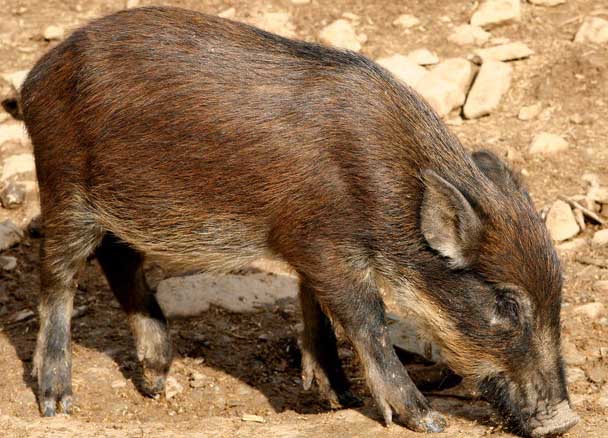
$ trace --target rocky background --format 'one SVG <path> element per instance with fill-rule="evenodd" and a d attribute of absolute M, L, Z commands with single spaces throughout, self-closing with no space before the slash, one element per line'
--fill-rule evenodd
<path fill-rule="evenodd" d="M 330 0 L 175 0 L 171 1 L 123 0 L 0 0 L 0 97 L 10 112 L 20 83 L 37 58 L 80 25 L 93 18 L 124 8 L 153 4 L 175 5 L 246 22 L 282 35 L 352 49 L 375 60 L 423 95 L 469 148 L 490 148 L 522 172 L 567 268 L 563 312 L 564 352 L 573 403 L 583 420 L 567 437 L 607 437 L 608 391 L 608 105 L 608 4 L 600 0 L 452 0 Z M 35 315 L 38 285 L 39 209 L 31 145 L 22 125 L 0 110 L 0 424 L 4 436 L 125 436 L 304 437 L 420 436 L 397 426 L 383 427 L 360 377 L 359 365 L 347 343 L 339 349 L 358 393 L 367 401 L 361 410 L 329 411 L 314 393 L 301 390 L 297 342 L 298 310 L 295 296 L 297 282 L 287 268 L 268 260 L 224 278 L 179 277 L 151 263 L 147 272 L 167 312 L 176 317 L 197 314 L 196 318 L 175 320 L 172 330 L 177 356 L 164 397 L 147 400 L 137 391 L 138 369 L 126 321 L 93 260 L 81 275 L 73 316 L 74 380 L 77 408 L 73 417 L 39 419 L 30 372 L 37 322 Z M 509 436 L 483 401 L 464 382 L 459 387 L 429 395 L 434 406 L 450 416 L 449 437 Z M 396 308 L 391 307 L 395 342 L 436 360 L 436 352 L 410 331 Z M 407 366 L 418 370 L 427 363 L 419 357 Z"/>

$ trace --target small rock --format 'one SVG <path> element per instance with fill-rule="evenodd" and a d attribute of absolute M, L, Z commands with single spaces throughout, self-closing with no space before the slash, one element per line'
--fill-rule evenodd
<path fill-rule="evenodd" d="M 437 55 L 427 49 L 418 49 L 413 51 L 408 54 L 408 58 L 417 64 L 422 66 L 438 64 L 439 60 Z"/>
<path fill-rule="evenodd" d="M 285 12 L 266 12 L 256 16 L 252 19 L 252 23 L 256 26 L 266 31 L 288 38 L 294 38 L 296 35 L 296 27 L 291 21 L 291 17 L 289 13 Z"/>
<path fill-rule="evenodd" d="M 236 9 L 233 7 L 229 8 L 228 8 L 222 11 L 217 14 L 219 17 L 229 19 L 233 19 L 236 15 Z"/>
<path fill-rule="evenodd" d="M 529 3 L 540 6 L 552 7 L 566 3 L 566 0 L 528 0 Z"/>
<path fill-rule="evenodd" d="M 6 271 L 10 271 L 16 268 L 17 266 L 17 260 L 15 257 L 9 256 L 4 256 L 0 255 L 0 268 Z"/>
<path fill-rule="evenodd" d="M 420 24 L 420 20 L 416 17 L 412 15 L 406 14 L 402 14 L 393 21 L 393 25 L 402 27 L 407 29 L 417 25 Z"/>
<path fill-rule="evenodd" d="M 64 35 L 64 30 L 63 28 L 59 26 L 51 25 L 46 28 L 43 33 L 43 36 L 45 40 L 50 41 L 55 40 L 59 40 L 63 39 Z"/>
<path fill-rule="evenodd" d="M 7 249 L 20 242 L 23 237 L 22 231 L 9 219 L 8 219 L 1 223 L 0 224 L 0 251 Z"/>
<path fill-rule="evenodd" d="M 542 102 L 537 102 L 537 103 L 527 106 L 521 108 L 518 114 L 518 119 L 522 121 L 527 121 L 531 120 L 535 118 L 539 115 L 542 110 Z"/>
<path fill-rule="evenodd" d="M 601 281 L 596 281 L 593 286 L 593 289 L 596 291 L 600 292 L 604 292 L 608 293 L 608 280 L 599 280 Z"/>
<path fill-rule="evenodd" d="M 267 421 L 261 416 L 250 414 L 244 414 L 241 419 L 245 422 L 249 422 L 264 423 Z"/>
<path fill-rule="evenodd" d="M 460 116 L 456 116 L 456 117 L 446 120 L 446 124 L 449 126 L 459 126 L 463 125 L 463 120 Z"/>
<path fill-rule="evenodd" d="M 125 4 L 125 8 L 128 9 L 134 8 L 139 6 L 140 4 L 140 0 L 127 0 Z"/>
<path fill-rule="evenodd" d="M 576 315 L 583 316 L 591 320 L 597 320 L 601 318 L 605 312 L 605 307 L 603 303 L 597 302 L 589 303 L 582 305 L 576 306 L 572 312 Z"/>
<path fill-rule="evenodd" d="M 190 387 L 195 388 L 197 388 L 205 386 L 206 382 L 207 379 L 205 375 L 196 371 L 192 371 L 190 375 L 189 381 Z"/>
<path fill-rule="evenodd" d="M 118 389 L 123 388 L 127 386 L 127 382 L 124 380 L 117 380 L 111 383 L 111 387 L 114 389 Z"/>
<path fill-rule="evenodd" d="M 504 44 L 488 48 L 475 50 L 475 54 L 481 57 L 483 61 L 491 60 L 498 61 L 508 61 L 526 58 L 534 53 L 527 45 L 521 42 L 516 42 L 512 43 Z"/>
<path fill-rule="evenodd" d="M 542 132 L 535 136 L 529 148 L 529 153 L 534 154 L 546 154 L 544 155 L 553 154 L 566 150 L 569 146 L 568 142 L 561 137 L 557 135 L 545 132 Z"/>
<path fill-rule="evenodd" d="M 608 42 L 608 20 L 597 17 L 586 17 L 576 35 L 574 41 L 580 43 L 584 43 L 589 42 L 598 44 L 602 44 Z"/>
<path fill-rule="evenodd" d="M 591 381 L 599 385 L 607 381 L 608 375 L 608 368 L 605 367 L 599 364 L 597 364 L 587 371 L 587 375 Z"/>
<path fill-rule="evenodd" d="M 560 243 L 556 248 L 560 251 L 565 252 L 574 251 L 582 248 L 586 246 L 587 242 L 586 239 L 581 237 L 582 238 L 576 238 L 566 242 Z"/>
<path fill-rule="evenodd" d="M 591 186 L 588 191 L 586 197 L 587 199 L 603 204 L 608 204 L 608 189 L 597 186 Z"/>
<path fill-rule="evenodd" d="M 177 395 L 183 392 L 183 386 L 173 377 L 167 377 L 165 385 L 165 396 L 168 401 Z"/>
<path fill-rule="evenodd" d="M 550 235 L 553 240 L 558 242 L 568 239 L 577 235 L 580 230 L 570 206 L 565 201 L 558 200 L 550 208 L 546 218 L 546 225 Z"/>
<path fill-rule="evenodd" d="M 567 370 L 567 382 L 572 383 L 586 379 L 586 375 L 584 371 L 580 368 L 576 367 L 569 367 Z"/>
<path fill-rule="evenodd" d="M 580 352 L 575 344 L 569 341 L 564 341 L 562 348 L 563 357 L 567 365 L 576 366 L 585 364 L 586 360 L 585 356 Z"/>
<path fill-rule="evenodd" d="M 0 192 L 0 201 L 3 207 L 7 209 L 13 209 L 17 208 L 22 205 L 25 199 L 26 194 L 26 190 L 24 185 L 15 183 L 9 183 L 5 189 Z"/>
<path fill-rule="evenodd" d="M 31 172 L 35 172 L 35 162 L 33 154 L 29 153 L 25 153 L 21 154 L 13 155 L 6 159 L 3 166 L 2 173 L 0 176 L 0 181 L 5 181 L 14 175 Z"/>
<path fill-rule="evenodd" d="M 448 41 L 461 46 L 469 46 L 473 45 L 480 46 L 486 43 L 490 39 L 491 34 L 480 27 L 467 24 L 456 27 L 448 37 Z"/>
<path fill-rule="evenodd" d="M 604 229 L 596 232 L 595 232 L 591 241 L 592 246 L 597 247 L 608 245 L 608 229 Z"/>
<path fill-rule="evenodd" d="M 17 95 L 19 91 L 29 72 L 29 70 L 25 70 L 21 70 L 0 75 L 4 81 L 8 83 L 12 88 Z M 1 145 L 1 140 L 0 143 Z"/>
<path fill-rule="evenodd" d="M 416 84 L 422 80 L 429 72 L 424 68 L 415 63 L 407 57 L 399 54 L 396 54 L 391 56 L 377 59 L 377 63 L 391 72 L 396 77 L 414 89 Z"/>
<path fill-rule="evenodd" d="M 520 0 L 485 0 L 475 12 L 471 18 L 470 23 L 472 25 L 484 27 L 507 23 L 520 20 L 521 12 Z"/>
<path fill-rule="evenodd" d="M 27 140 L 27 134 L 22 124 L 13 123 L 0 124 L 0 145 L 6 142 L 11 141 L 21 143 Z"/>
<path fill-rule="evenodd" d="M 353 27 L 350 22 L 344 19 L 338 19 L 321 30 L 319 34 L 319 38 L 322 43 L 339 48 L 350 50 L 357 52 L 361 49 L 361 44 L 357 36 Z"/>
<path fill-rule="evenodd" d="M 474 119 L 488 114 L 498 106 L 503 95 L 508 91 L 511 82 L 512 68 L 508 64 L 497 61 L 488 61 L 483 63 L 478 74 L 465 103 L 463 114 L 468 119 Z"/>

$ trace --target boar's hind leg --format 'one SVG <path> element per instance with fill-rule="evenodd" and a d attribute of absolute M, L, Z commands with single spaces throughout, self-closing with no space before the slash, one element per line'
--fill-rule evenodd
<path fill-rule="evenodd" d="M 413 383 L 393 349 L 385 319 L 385 309 L 381 296 L 372 283 L 366 280 L 349 284 L 336 284 L 336 278 L 320 284 L 319 291 L 327 291 L 317 296 L 323 305 L 342 326 L 353 344 L 365 369 L 367 381 L 373 396 L 388 425 L 392 422 L 392 411 L 397 412 L 400 422 L 410 429 L 422 432 L 441 432 L 446 426 L 445 418 L 433 411 L 426 400 Z"/>
<path fill-rule="evenodd" d="M 58 407 L 65 413 L 70 413 L 72 405 L 71 364 L 71 319 L 76 283 L 74 278 L 79 268 L 83 266 L 99 241 L 99 233 L 91 227 L 65 223 L 65 217 L 72 216 L 67 212 L 62 219 L 55 221 L 49 216 L 45 218 L 45 237 L 40 248 L 40 295 L 39 312 L 40 324 L 33 364 L 33 373 L 38 382 L 38 401 L 41 412 L 44 416 L 55 416 Z"/>
<path fill-rule="evenodd" d="M 339 359 L 335 335 L 329 320 L 322 311 L 315 297 L 314 291 L 307 282 L 302 282 L 299 293 L 304 323 L 304 329 L 301 342 L 302 358 L 302 375 L 303 385 L 306 390 L 310 389 L 313 379 L 317 382 L 320 392 L 326 399 L 333 410 L 342 407 L 351 407 L 360 405 L 361 401 L 349 391 L 349 383 L 345 375 Z"/>
<path fill-rule="evenodd" d="M 97 258 L 104 272 L 113 292 L 128 316 L 129 323 L 135 339 L 137 355 L 143 366 L 143 380 L 141 389 L 146 395 L 153 396 L 163 391 L 166 376 L 170 367 L 172 356 L 172 351 L 167 322 L 155 297 L 146 282 L 143 270 L 143 255 L 111 234 L 106 234 L 96 253 Z"/>

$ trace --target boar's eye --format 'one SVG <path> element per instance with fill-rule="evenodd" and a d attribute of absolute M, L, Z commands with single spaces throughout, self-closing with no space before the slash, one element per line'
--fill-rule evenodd
<path fill-rule="evenodd" d="M 505 288 L 495 288 L 496 298 L 496 317 L 494 322 L 499 323 L 513 325 L 520 325 L 522 322 L 522 311 L 520 302 L 517 297 L 516 292 Z"/>

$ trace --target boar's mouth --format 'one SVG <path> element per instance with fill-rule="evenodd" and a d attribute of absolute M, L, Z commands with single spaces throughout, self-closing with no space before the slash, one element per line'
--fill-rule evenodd
<path fill-rule="evenodd" d="M 494 376 L 483 380 L 480 385 L 481 392 L 486 400 L 501 413 L 508 429 L 521 436 L 536 438 L 558 435 L 567 431 L 579 422 L 580 418 L 570 407 L 569 401 L 565 399 L 553 404 L 542 403 L 543 409 L 536 409 L 519 405 L 509 390 L 510 386 L 507 379 L 501 376 Z"/>

